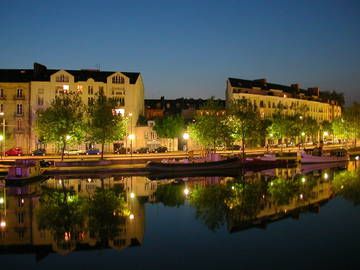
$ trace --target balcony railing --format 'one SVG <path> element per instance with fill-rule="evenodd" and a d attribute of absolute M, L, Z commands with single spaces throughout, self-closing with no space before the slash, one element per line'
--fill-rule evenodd
<path fill-rule="evenodd" d="M 14 95 L 14 100 L 25 100 L 25 95 Z"/>
<path fill-rule="evenodd" d="M 22 112 L 15 112 L 14 115 L 14 117 L 23 117 L 24 115 L 24 113 Z"/>
<path fill-rule="evenodd" d="M 23 128 L 14 128 L 14 133 L 17 134 L 24 134 L 25 133 L 25 129 Z"/>

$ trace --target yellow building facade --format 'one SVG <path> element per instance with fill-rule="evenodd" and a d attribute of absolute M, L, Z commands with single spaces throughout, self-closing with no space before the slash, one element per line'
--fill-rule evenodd
<path fill-rule="evenodd" d="M 280 110 L 282 112 L 289 115 L 294 114 L 298 109 L 307 108 L 307 112 L 304 112 L 305 116 L 311 117 L 319 122 L 325 121 L 331 121 L 341 115 L 341 107 L 337 105 L 335 101 L 323 101 L 321 98 L 321 94 L 320 89 L 316 87 L 305 90 L 301 89 L 297 83 L 290 86 L 286 86 L 277 84 L 269 83 L 265 79 L 255 80 L 247 80 L 232 78 L 228 78 L 226 85 L 226 104 L 228 105 L 231 101 L 241 99 L 246 99 L 258 108 L 262 118 L 267 118 L 272 116 L 275 112 Z"/>
<path fill-rule="evenodd" d="M 92 70 L 56 70 L 48 69 L 43 65 L 35 63 L 33 69 L 29 70 L 0 70 L 0 86 L 3 96 L 0 100 L 0 110 L 2 109 L 8 124 L 7 130 L 9 134 L 9 140 L 6 140 L 6 149 L 13 147 L 22 147 L 25 153 L 29 153 L 35 149 L 45 147 L 39 143 L 39 139 L 34 129 L 36 119 L 37 111 L 42 110 L 49 106 L 57 94 L 67 92 L 77 92 L 82 98 L 83 103 L 87 105 L 90 100 L 96 98 L 96 94 L 103 91 L 106 96 L 117 100 L 117 107 L 113 109 L 116 113 L 128 118 L 128 134 L 130 134 L 135 128 L 139 115 L 144 114 L 144 84 L 140 73 L 130 72 L 119 72 Z M 105 151 L 113 151 L 114 144 L 124 144 L 123 140 L 112 144 L 105 145 Z M 50 144 L 46 146 L 47 153 L 55 153 L 57 150 L 55 146 Z M 17 96 L 19 89 L 22 89 L 22 95 Z M 80 145 L 81 150 L 85 150 L 85 145 Z"/>

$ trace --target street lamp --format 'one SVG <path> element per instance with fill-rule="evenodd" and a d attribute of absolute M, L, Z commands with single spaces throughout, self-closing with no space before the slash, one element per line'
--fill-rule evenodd
<path fill-rule="evenodd" d="M 2 135 L 0 135 L 1 147 L 4 139 L 4 136 Z M 3 157 L 3 153 L 1 150 L 1 160 Z"/>

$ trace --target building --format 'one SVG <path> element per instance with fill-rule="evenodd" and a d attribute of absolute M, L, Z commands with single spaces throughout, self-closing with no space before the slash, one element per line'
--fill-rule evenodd
<path fill-rule="evenodd" d="M 279 85 L 281 84 L 268 83 L 266 79 L 252 80 L 248 80 L 232 78 L 228 78 L 226 84 L 226 102 L 227 106 L 232 100 L 242 99 L 246 99 L 258 108 L 260 113 L 263 118 L 271 117 L 274 112 L 281 109 L 282 112 L 290 115 L 295 113 L 297 109 L 303 108 L 307 108 L 306 116 L 312 117 L 319 122 L 326 120 L 331 121 L 341 114 L 341 106 L 338 105 L 336 101 L 322 99 L 320 89 L 317 87 L 309 88 L 306 90 L 300 88 L 299 84 L 292 84 L 291 86 Z"/>
<path fill-rule="evenodd" d="M 99 91 L 103 91 L 107 97 L 114 98 L 119 102 L 115 112 L 129 118 L 129 134 L 134 130 L 139 116 L 144 114 L 144 87 L 141 74 L 134 72 L 124 72 L 89 70 L 65 70 L 49 69 L 45 66 L 34 62 L 34 69 L 0 69 L 0 111 L 4 113 L 8 133 L 6 143 L 6 148 L 15 147 L 22 147 L 26 154 L 37 148 L 44 147 L 40 142 L 34 129 L 34 124 L 36 120 L 36 114 L 38 110 L 45 109 L 50 104 L 57 94 L 71 91 L 79 93 L 83 100 L 84 104 L 88 104 L 89 100 L 94 99 Z M 113 151 L 113 148 L 123 144 L 126 142 L 120 141 L 105 146 L 105 151 Z M 55 145 L 47 145 L 47 151 L 53 153 L 57 151 Z M 81 146 L 85 151 L 85 145 Z"/>

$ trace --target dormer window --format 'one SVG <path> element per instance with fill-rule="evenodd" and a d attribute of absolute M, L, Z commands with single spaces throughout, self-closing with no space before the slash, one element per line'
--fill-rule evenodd
<path fill-rule="evenodd" d="M 56 77 L 56 82 L 69 82 L 69 77 L 64 75 L 65 74 L 61 74 Z"/>
<path fill-rule="evenodd" d="M 121 75 L 117 75 L 112 78 L 112 83 L 115 84 L 124 84 L 124 77 L 120 76 Z"/>

